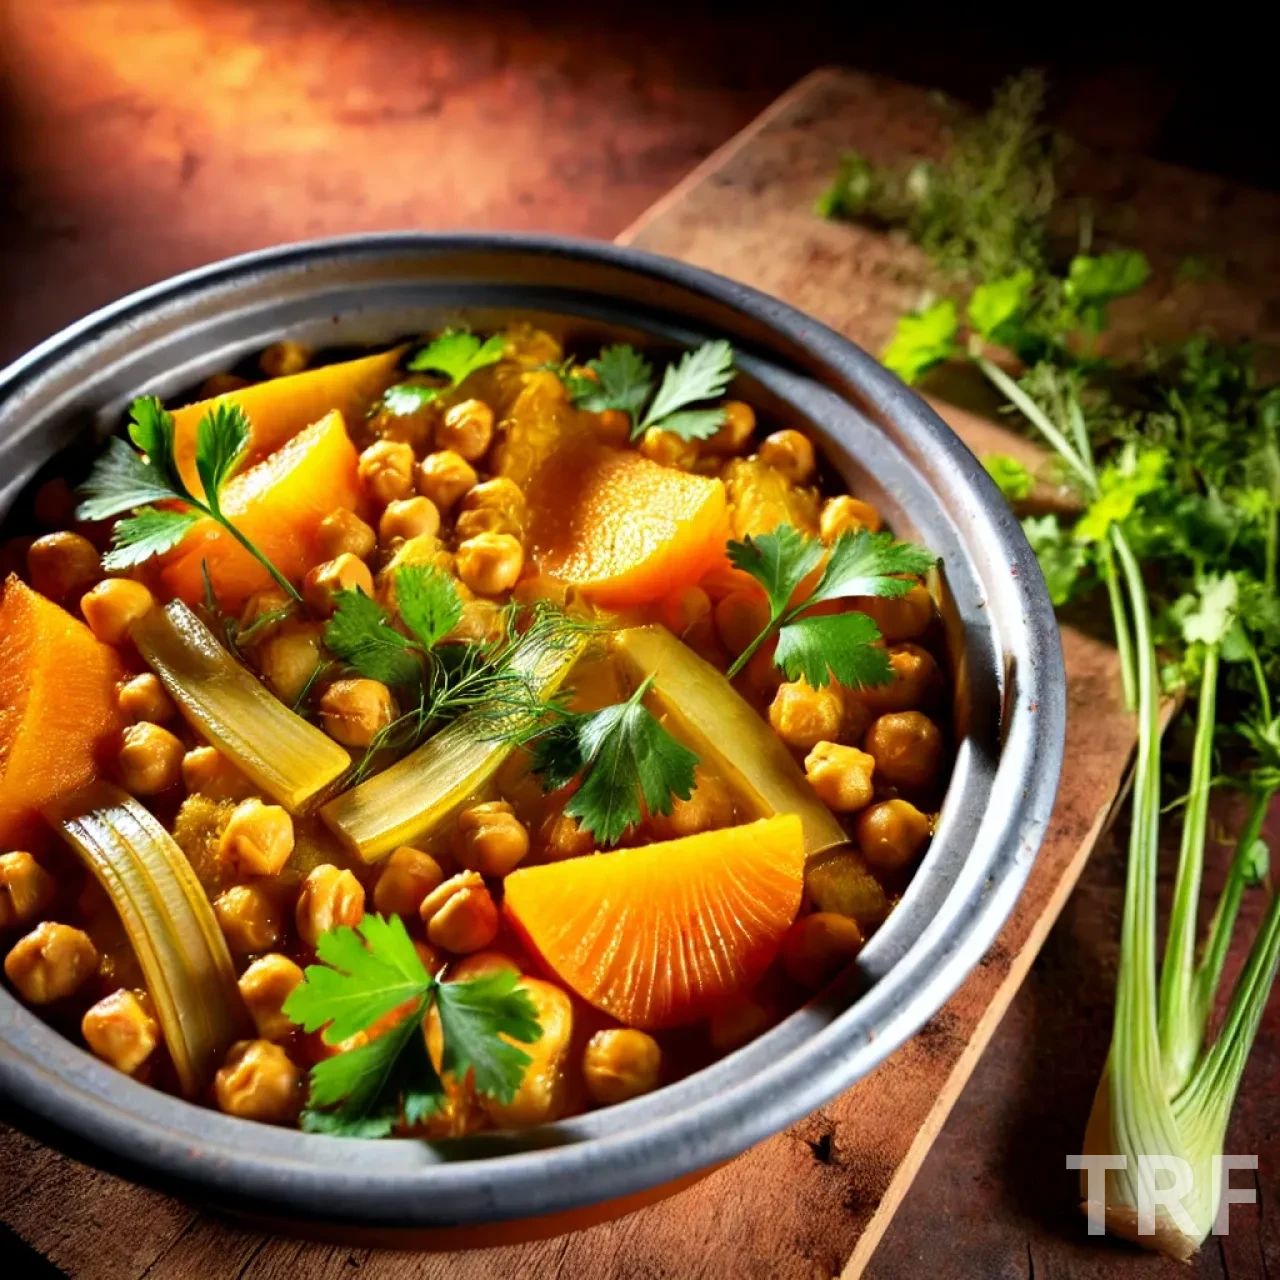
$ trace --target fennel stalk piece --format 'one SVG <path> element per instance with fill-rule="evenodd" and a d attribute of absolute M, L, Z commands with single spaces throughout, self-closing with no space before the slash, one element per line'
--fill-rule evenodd
<path fill-rule="evenodd" d="M 230 655 L 186 604 L 176 601 L 153 611 L 133 625 L 131 635 L 141 655 L 156 673 L 190 724 L 267 794 L 294 814 L 302 812 L 351 766 L 349 754 L 321 730 L 291 711 Z"/>
<path fill-rule="evenodd" d="M 104 782 L 97 782 L 44 810 L 46 817 L 98 880 L 114 904 L 142 969 L 183 1094 L 194 1098 L 208 1085 L 231 1043 L 251 1031 L 227 946 L 206 895 L 182 851 L 151 813 L 125 791 Z"/>

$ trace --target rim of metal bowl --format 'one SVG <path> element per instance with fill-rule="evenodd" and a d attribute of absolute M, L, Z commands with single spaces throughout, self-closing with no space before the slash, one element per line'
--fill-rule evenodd
<path fill-rule="evenodd" d="M 783 368 L 748 353 L 743 367 L 812 401 L 816 413 L 846 411 L 893 443 L 884 465 L 900 470 L 904 485 L 929 483 L 945 526 L 975 575 L 964 621 L 990 637 L 987 716 L 995 727 L 991 758 L 973 762 L 965 781 L 979 790 L 980 812 L 965 814 L 972 838 L 964 849 L 947 848 L 943 831 L 903 902 L 865 952 L 866 963 L 763 1037 L 693 1076 L 635 1101 L 515 1135 L 488 1134 L 450 1144 L 334 1139 L 244 1122 L 161 1093 L 117 1073 L 45 1025 L 6 992 L 0 992 L 0 1092 L 14 1111 L 90 1158 L 162 1186 L 192 1188 L 232 1207 L 361 1226 L 433 1227 L 535 1217 L 632 1195 L 724 1161 L 817 1108 L 878 1064 L 942 1005 L 985 952 L 1016 901 L 1046 828 L 1057 787 L 1065 726 L 1065 684 L 1057 625 L 1036 562 L 1015 519 L 972 454 L 925 403 L 852 342 L 783 302 L 699 268 L 617 245 L 538 235 L 385 233 L 288 245 L 232 258 L 143 289 L 63 330 L 0 373 L 0 513 L 47 455 L 50 426 L 70 415 L 114 415 L 122 402 L 89 404 L 77 389 L 93 361 L 124 360 L 168 321 L 214 316 L 256 291 L 259 307 L 275 286 L 303 298 L 347 270 L 352 299 L 410 265 L 424 290 L 441 287 L 433 272 L 463 264 L 454 285 L 466 296 L 466 265 L 486 260 L 496 307 L 506 269 L 523 280 L 530 304 L 550 295 L 545 309 L 644 317 L 669 333 L 725 332 L 751 352 L 753 343 Z M 169 369 L 144 362 L 130 370 L 129 394 L 163 385 Z M 943 813 L 974 807 L 953 781 Z M 556 277 L 576 273 L 589 280 L 562 291 Z M 611 284 L 632 296 L 608 311 Z"/>

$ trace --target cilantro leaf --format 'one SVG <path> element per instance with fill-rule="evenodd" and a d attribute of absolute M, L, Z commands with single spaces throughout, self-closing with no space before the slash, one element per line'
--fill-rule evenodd
<path fill-rule="evenodd" d="M 772 532 L 748 537 L 743 542 L 731 541 L 728 545 L 728 556 L 733 566 L 749 574 L 762 584 L 769 600 L 772 618 L 779 618 L 788 606 L 794 593 L 804 579 L 817 565 L 823 554 L 822 543 L 806 538 L 790 524 L 782 524 Z"/>
<path fill-rule="evenodd" d="M 1158 448 L 1147 448 L 1140 450 L 1131 442 L 1125 446 L 1116 463 L 1105 466 L 1098 475 L 1100 494 L 1090 505 L 1074 526 L 1074 536 L 1079 542 L 1094 543 L 1102 540 L 1113 523 L 1121 523 L 1131 515 L 1140 499 L 1162 488 L 1167 461 L 1165 450 Z"/>
<path fill-rule="evenodd" d="M 1034 490 L 1035 479 L 1031 472 L 1018 460 L 1007 455 L 997 454 L 988 454 L 982 460 L 983 467 L 995 482 L 1004 497 L 1011 502 L 1025 501 Z"/>
<path fill-rule="evenodd" d="M 643 418 L 633 430 L 633 439 L 653 425 L 679 433 L 690 429 L 705 430 L 709 420 L 702 416 L 692 420 L 676 416 L 678 411 L 702 401 L 715 398 L 723 394 L 733 376 L 734 351 L 730 343 L 724 340 L 713 340 L 685 353 L 678 363 L 667 367 L 656 395 Z M 717 414 L 716 428 L 723 422 L 723 409 L 704 410 L 704 414 Z M 684 436 L 688 439 L 705 437 Z"/>
<path fill-rule="evenodd" d="M 1182 638 L 1189 644 L 1199 642 L 1209 645 L 1221 645 L 1235 619 L 1239 592 L 1236 578 L 1229 573 L 1220 577 L 1210 577 L 1199 583 L 1199 598 L 1193 611 L 1181 619 Z"/>
<path fill-rule="evenodd" d="M 1022 523 L 1023 530 L 1039 563 L 1051 601 L 1056 607 L 1068 603 L 1089 561 L 1089 555 L 1085 547 L 1067 536 L 1061 528 L 1056 514 L 1051 514 L 1041 517 L 1026 517 Z"/>
<path fill-rule="evenodd" d="M 970 325 L 984 338 L 999 345 L 1010 345 L 1025 311 L 1034 283 L 1034 276 L 1030 268 L 1024 268 L 1008 276 L 984 282 L 975 288 L 968 302 L 967 315 Z"/>
<path fill-rule="evenodd" d="M 517 985 L 520 975 L 506 968 L 470 981 L 439 983 L 436 988 L 436 1004 L 443 1034 L 442 1069 L 462 1080 L 470 1071 L 477 1091 L 506 1104 L 512 1100 L 532 1057 L 508 1041 L 530 1044 L 541 1038 L 542 1031 L 531 996 Z"/>
<path fill-rule="evenodd" d="M 825 569 L 806 606 L 833 599 L 866 596 L 897 598 L 907 594 L 915 584 L 906 578 L 891 575 L 921 576 L 934 566 L 937 558 L 925 549 L 910 543 L 896 542 L 888 531 L 874 533 L 864 530 L 842 532 L 832 547 Z"/>
<path fill-rule="evenodd" d="M 141 456 L 120 437 L 111 437 L 80 491 L 82 499 L 76 510 L 76 518 L 83 520 L 97 520 L 106 519 L 154 502 L 175 497 L 172 484 L 153 462 Z"/>
<path fill-rule="evenodd" d="M 303 982 L 290 993 L 283 1006 L 284 1015 L 310 1033 L 323 1027 L 325 1043 L 336 1044 L 362 1031 L 401 1005 L 429 994 L 435 981 L 422 964 L 400 916 L 366 915 L 356 927 L 338 926 L 318 938 L 315 952 L 322 964 L 307 966 Z"/>
<path fill-rule="evenodd" d="M 889 683 L 892 679 L 892 670 L 886 650 L 876 645 L 882 636 L 868 615 L 856 611 L 831 615 L 807 615 L 785 625 L 779 630 L 776 662 L 790 680 L 804 679 L 813 688 L 827 685 L 832 675 L 845 687 L 855 690 Z"/>
<path fill-rule="evenodd" d="M 147 457 L 158 475 L 170 478 L 170 492 L 176 492 L 172 478 L 175 472 L 173 448 L 174 424 L 172 416 L 163 406 L 157 397 L 138 397 L 131 403 L 127 428 L 130 439 Z"/>
<path fill-rule="evenodd" d="M 501 334 L 495 334 L 483 341 L 466 330 L 448 329 L 411 357 L 407 366 L 411 371 L 430 371 L 446 375 L 455 387 L 470 374 L 501 359 L 505 350 L 505 340 Z"/>
<path fill-rule="evenodd" d="M 672 433 L 685 440 L 700 440 L 707 439 L 716 434 L 725 421 L 725 412 L 722 407 L 709 409 L 692 409 L 675 412 L 656 425 L 661 430 Z"/>
<path fill-rule="evenodd" d="M 222 487 L 231 476 L 247 451 L 251 437 L 250 423 L 242 408 L 235 404 L 223 403 L 214 406 L 198 423 L 196 442 L 196 466 L 206 500 L 215 512 L 219 509 L 218 495 Z"/>
<path fill-rule="evenodd" d="M 440 388 L 428 387 L 410 383 L 401 383 L 389 387 L 382 396 L 381 405 L 387 412 L 399 416 L 407 416 L 419 411 L 443 394 Z"/>
<path fill-rule="evenodd" d="M 581 775 L 581 785 L 564 809 L 603 845 L 615 844 L 628 828 L 640 822 L 646 808 L 650 813 L 670 814 L 674 796 L 687 800 L 692 793 L 698 756 L 676 740 L 641 701 L 652 682 L 652 677 L 643 682 L 628 701 L 589 713 L 576 713 L 560 709 L 532 742 L 532 768 L 541 778 L 545 790 L 554 790 Z"/>
<path fill-rule="evenodd" d="M 393 627 L 391 617 L 382 606 L 358 589 L 343 589 L 335 594 L 335 611 L 325 627 L 323 639 L 326 647 L 353 667 L 363 676 L 391 685 L 416 683 L 422 680 L 422 667 L 413 650 L 412 642 Z"/>
<path fill-rule="evenodd" d="M 1094 256 L 1079 255 L 1071 260 L 1063 290 L 1065 298 L 1087 327 L 1099 332 L 1106 326 L 1106 307 L 1111 301 L 1135 292 L 1145 284 L 1150 274 L 1149 263 L 1142 253 L 1134 251 L 1121 251 Z"/>
<path fill-rule="evenodd" d="M 569 389 L 574 404 L 581 409 L 598 413 L 613 409 L 627 412 L 633 423 L 653 389 L 653 369 L 649 362 L 634 348 L 623 343 L 602 349 L 599 358 L 587 362 L 586 367 L 596 375 L 595 380 L 579 376 L 570 378 Z"/>
<path fill-rule="evenodd" d="M 906 314 L 900 317 L 893 337 L 882 355 L 882 364 L 909 384 L 916 381 L 933 366 L 951 357 L 957 351 L 958 317 L 955 302 L 947 297 L 922 312 Z"/>
<path fill-rule="evenodd" d="M 462 615 L 463 605 L 453 580 L 435 565 L 405 565 L 396 570 L 394 576 L 395 600 L 400 617 L 424 649 L 429 649 L 441 641 L 457 624 Z"/>
<path fill-rule="evenodd" d="M 300 1117 L 303 1130 L 338 1136 L 373 1138 L 388 1136 L 403 1115 L 406 1123 L 415 1123 L 429 1115 L 445 1101 L 443 1087 L 427 1053 L 422 1023 L 430 1001 L 423 995 L 399 1022 L 367 1043 L 319 1061 L 310 1072 L 307 1108 Z"/>
<path fill-rule="evenodd" d="M 118 521 L 112 533 L 112 547 L 102 559 L 103 567 L 113 573 L 139 566 L 154 556 L 167 552 L 179 544 L 200 517 L 197 511 L 161 509 L 147 506 L 140 509 L 132 516 Z"/>

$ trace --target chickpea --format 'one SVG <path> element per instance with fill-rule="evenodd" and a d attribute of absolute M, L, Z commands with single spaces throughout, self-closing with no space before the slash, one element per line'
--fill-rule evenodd
<path fill-rule="evenodd" d="M 905 800 L 895 798 L 875 804 L 862 811 L 857 821 L 856 832 L 860 851 L 872 869 L 883 874 L 888 874 L 904 869 L 916 856 L 930 836 L 930 819 Z"/>
<path fill-rule="evenodd" d="M 215 1074 L 214 1089 L 218 1107 L 227 1114 L 264 1123 L 287 1124 L 293 1121 L 301 1104 L 301 1072 L 279 1046 L 265 1040 L 246 1040 L 233 1043 L 222 1068 Z"/>
<path fill-rule="evenodd" d="M 872 778 L 876 760 L 871 755 L 856 748 L 824 740 L 818 742 L 805 760 L 806 775 L 817 796 L 835 813 L 852 813 L 864 808 L 873 798 Z"/>
<path fill-rule="evenodd" d="M 238 885 L 224 891 L 211 904 L 229 949 L 236 955 L 250 955 L 265 952 L 278 943 L 280 936 L 280 921 L 276 906 L 269 894 L 257 885 Z"/>
<path fill-rule="evenodd" d="M 46 528 L 57 529 L 65 527 L 73 518 L 76 505 L 76 499 L 64 477 L 56 477 L 41 485 L 36 492 L 33 501 L 33 510 L 36 520 Z"/>
<path fill-rule="evenodd" d="M 441 950 L 422 940 L 414 940 L 414 949 L 423 965 L 432 976 L 437 976 L 449 965 L 449 957 Z"/>
<path fill-rule="evenodd" d="M 453 405 L 445 413 L 435 432 L 435 442 L 439 449 L 452 451 L 469 463 L 478 462 L 488 451 L 493 438 L 494 414 L 489 405 L 479 399 L 468 399 Z"/>
<path fill-rule="evenodd" d="M 561 809 L 556 809 L 546 815 L 539 829 L 538 846 L 542 856 L 551 861 L 558 861 L 576 857 L 588 856 L 595 851 L 595 840 L 589 831 L 584 830 L 576 818 L 567 814 Z"/>
<path fill-rule="evenodd" d="M 202 383 L 199 390 L 199 398 L 202 400 L 224 395 L 251 385 L 249 380 L 234 374 L 220 371 L 209 375 Z"/>
<path fill-rule="evenodd" d="M 759 452 L 760 460 L 773 467 L 795 485 L 802 485 L 811 480 L 816 470 L 816 460 L 813 446 L 809 439 L 798 431 L 791 429 L 785 429 L 771 434 L 762 442 Z"/>
<path fill-rule="evenodd" d="M 434 503 L 426 497 L 418 496 L 391 502 L 384 510 L 379 523 L 379 539 L 385 545 L 396 539 L 406 539 L 421 536 L 434 536 L 439 532 L 441 521 L 439 511 Z"/>
<path fill-rule="evenodd" d="M 117 706 L 123 716 L 132 722 L 145 721 L 160 723 L 173 718 L 178 710 L 155 673 L 147 672 L 130 679 L 121 687 L 117 697 Z"/>
<path fill-rule="evenodd" d="M 882 521 L 879 512 L 870 504 L 848 495 L 839 495 L 829 499 L 823 504 L 819 524 L 821 540 L 828 544 L 833 543 L 841 533 L 865 530 L 876 532 L 880 529 Z"/>
<path fill-rule="evenodd" d="M 0 855 L 0 930 L 30 923 L 49 909 L 56 895 L 57 883 L 53 876 L 41 867 L 29 852 L 15 851 Z"/>
<path fill-rule="evenodd" d="M 296 341 L 288 340 L 281 340 L 266 347 L 259 357 L 259 367 L 264 376 L 269 379 L 298 374 L 306 369 L 310 361 L 310 353 L 306 347 Z"/>
<path fill-rule="evenodd" d="M 317 544 L 322 554 L 329 560 L 334 560 L 344 555 L 350 555 L 362 560 L 367 559 L 375 550 L 377 538 L 372 527 L 352 511 L 346 508 L 338 508 L 326 515 L 317 527 Z"/>
<path fill-rule="evenodd" d="M 775 1020 L 774 1012 L 759 1000 L 745 995 L 718 1008 L 708 1022 L 708 1037 L 713 1048 L 720 1053 L 729 1053 L 756 1038 L 769 1028 Z"/>
<path fill-rule="evenodd" d="M 832 912 L 855 919 L 865 931 L 878 926 L 888 914 L 889 904 L 884 889 L 868 868 L 865 860 L 859 852 L 848 849 L 823 856 L 807 869 L 805 876 L 805 891 L 819 912 Z"/>
<path fill-rule="evenodd" d="M 80 608 L 85 621 L 98 639 L 114 646 L 120 646 L 128 639 L 129 627 L 153 609 L 154 599 L 148 588 L 140 583 L 125 578 L 109 578 L 100 582 L 80 598 Z"/>
<path fill-rule="evenodd" d="M 570 588 L 566 583 L 555 578 L 535 573 L 522 579 L 513 590 L 513 600 L 525 607 L 530 607 L 541 601 L 549 602 L 562 609 L 566 608 L 569 602 Z"/>
<path fill-rule="evenodd" d="M 259 1037 L 268 1041 L 282 1041 L 292 1034 L 295 1024 L 283 1014 L 282 1007 L 289 995 L 304 979 L 304 972 L 295 962 L 282 954 L 273 953 L 259 957 L 242 974 L 238 983 L 240 993 L 253 1020 Z"/>
<path fill-rule="evenodd" d="M 234 874 L 269 876 L 279 875 L 294 850 L 295 837 L 292 817 L 282 807 L 266 804 L 256 796 L 244 800 L 236 806 L 220 836 L 217 854 L 219 865 Z"/>
<path fill-rule="evenodd" d="M 768 600 L 762 592 L 754 590 L 736 590 L 728 593 L 716 603 L 714 613 L 716 629 L 721 641 L 729 652 L 736 656 L 743 653 L 769 622 L 770 614 Z"/>
<path fill-rule="evenodd" d="M 121 777 L 125 788 L 137 796 L 154 796 L 179 783 L 185 749 L 181 741 L 170 731 L 154 723 L 142 722 L 128 726 L 123 732 L 118 760 Z"/>
<path fill-rule="evenodd" d="M 439 864 L 430 854 L 408 846 L 401 846 L 390 855 L 374 887 L 373 898 L 375 910 L 386 915 L 416 916 L 424 899 L 444 881 L 444 874 Z"/>
<path fill-rule="evenodd" d="M 452 643 L 485 643 L 501 639 L 505 630 L 505 618 L 502 610 L 493 600 L 464 600 L 460 619 L 446 636 L 445 641 Z"/>
<path fill-rule="evenodd" d="M 459 541 L 465 541 L 482 534 L 509 534 L 518 538 L 520 530 L 512 525 L 508 517 L 503 511 L 493 508 L 480 508 L 480 509 L 460 511 L 455 522 L 455 534 Z"/>
<path fill-rule="evenodd" d="M 302 693 L 323 659 L 323 624 L 308 622 L 285 623 L 277 632 L 267 638 L 258 649 L 257 656 L 261 676 L 278 698 L 287 704 L 293 704 Z"/>
<path fill-rule="evenodd" d="M 940 685 L 940 677 L 936 661 L 928 650 L 913 644 L 893 645 L 888 652 L 892 677 L 890 684 L 865 688 L 851 695 L 850 701 L 859 702 L 874 714 L 896 711 L 904 711 L 931 701 Z"/>
<path fill-rule="evenodd" d="M 515 585 L 523 568 L 524 552 L 520 542 L 509 534 L 486 533 L 478 535 L 463 542 L 458 548 L 457 557 L 458 576 L 466 586 L 481 596 L 495 596 L 507 591 Z"/>
<path fill-rule="evenodd" d="M 606 409 L 595 416 L 595 435 L 599 442 L 613 448 L 625 448 L 629 444 L 632 426 L 630 415 L 622 409 Z"/>
<path fill-rule="evenodd" d="M 699 459 L 699 443 L 695 440 L 686 440 L 676 433 L 664 430 L 657 426 L 646 429 L 637 448 L 643 456 L 660 465 L 687 471 L 693 469 Z"/>
<path fill-rule="evenodd" d="M 81 535 L 66 531 L 60 531 L 42 536 L 33 541 L 27 551 L 28 574 L 34 590 L 60 604 L 80 597 L 102 577 L 101 559 L 94 545 Z"/>
<path fill-rule="evenodd" d="M 379 440 L 364 450 L 359 458 L 358 469 L 359 478 L 374 501 L 383 506 L 393 501 L 408 497 L 414 487 L 415 458 L 412 447 L 408 443 Z"/>
<path fill-rule="evenodd" d="M 49 1004 L 73 995 L 99 967 L 99 953 L 88 935 L 80 929 L 46 920 L 19 940 L 7 954 L 4 966 L 6 976 L 26 1003 L 37 1005 Z"/>
<path fill-rule="evenodd" d="M 875 597 L 857 598 L 854 602 L 858 610 L 867 614 L 873 619 L 886 642 L 891 644 L 919 638 L 931 627 L 935 616 L 934 601 L 927 588 L 916 582 L 905 595 L 897 598 Z"/>
<path fill-rule="evenodd" d="M 587 1089 L 594 1101 L 602 1105 L 613 1105 L 652 1091 L 657 1086 L 661 1065 L 661 1048 L 650 1035 L 635 1029 L 607 1029 L 595 1033 L 588 1042 L 583 1055 L 583 1074 Z"/>
<path fill-rule="evenodd" d="M 418 493 L 433 502 L 440 512 L 449 510 L 478 483 L 477 471 L 462 456 L 451 450 L 443 450 L 427 455 L 418 466 L 416 476 L 416 485 Z"/>
<path fill-rule="evenodd" d="M 936 724 L 921 712 L 907 711 L 883 715 L 876 720 L 864 738 L 864 748 L 874 758 L 877 775 L 891 785 L 914 789 L 926 788 L 934 782 L 941 767 L 943 750 L 942 735 Z"/>
<path fill-rule="evenodd" d="M 779 739 L 788 746 L 808 752 L 821 740 L 833 741 L 839 737 L 844 717 L 843 700 L 835 687 L 831 685 L 814 688 L 802 680 L 781 683 L 769 707 L 768 715 L 769 721 Z"/>
<path fill-rule="evenodd" d="M 326 690 L 320 701 L 319 707 L 324 729 L 334 739 L 347 746 L 364 748 L 371 744 L 379 732 L 396 718 L 396 704 L 387 686 L 378 681 L 365 678 L 351 678 L 336 681 Z"/>
<path fill-rule="evenodd" d="M 784 970 L 793 981 L 809 990 L 817 990 L 855 958 L 865 942 L 862 933 L 854 919 L 833 913 L 818 912 L 800 917 L 790 927 L 780 946 L 780 959 Z"/>
<path fill-rule="evenodd" d="M 862 698 L 861 693 L 866 691 L 852 691 L 840 685 L 844 709 L 840 738 L 841 742 L 860 742 L 876 715 Z"/>
<path fill-rule="evenodd" d="M 292 602 L 280 588 L 271 587 L 252 594 L 246 602 L 239 618 L 237 642 L 240 646 L 256 643 L 279 627 L 286 619 L 284 615 L 292 612 Z M 252 635 L 245 636 L 251 629 L 255 629 Z"/>
<path fill-rule="evenodd" d="M 705 452 L 720 456 L 729 456 L 741 454 L 754 432 L 756 425 L 756 415 L 750 405 L 738 400 L 727 400 L 722 405 L 724 421 L 714 435 L 701 443 Z"/>
<path fill-rule="evenodd" d="M 712 604 L 707 592 L 695 585 L 680 589 L 667 596 L 661 604 L 660 617 L 663 625 L 676 636 L 683 637 L 694 628 L 706 625 L 712 615 Z"/>
<path fill-rule="evenodd" d="M 465 954 L 487 948 L 497 936 L 499 921 L 497 908 L 479 872 L 468 870 L 445 881 L 424 899 L 418 912 L 426 928 L 427 938 L 432 944 L 455 954 Z"/>
<path fill-rule="evenodd" d="M 466 982 L 504 972 L 509 972 L 521 976 L 521 967 L 508 953 L 495 949 L 487 949 L 465 956 L 451 964 L 449 970 L 449 982 Z"/>
<path fill-rule="evenodd" d="M 182 776 L 184 785 L 189 794 L 199 793 L 214 800 L 245 799 L 253 790 L 251 782 L 237 767 L 214 747 L 206 745 L 192 749 L 185 754 L 182 761 Z"/>
<path fill-rule="evenodd" d="M 320 864 L 307 875 L 296 905 L 296 922 L 299 935 L 312 947 L 321 935 L 340 925 L 356 926 L 364 917 L 365 889 L 351 872 L 329 864 Z"/>
<path fill-rule="evenodd" d="M 304 579 L 303 596 L 309 610 L 318 617 L 328 618 L 335 611 L 338 591 L 357 590 L 372 598 L 374 593 L 373 574 L 366 563 L 349 553 L 345 553 L 332 560 L 321 563 L 310 570 Z"/>
<path fill-rule="evenodd" d="M 154 1052 L 159 1039 L 158 1023 L 134 992 L 122 988 L 95 1003 L 84 1015 L 81 1024 L 82 1035 L 93 1053 L 125 1074 L 133 1075 Z"/>
<path fill-rule="evenodd" d="M 574 1030 L 573 1006 L 567 994 L 560 988 L 546 981 L 525 977 L 517 985 L 533 1002 L 542 1034 L 537 1041 L 519 1046 L 532 1059 L 512 1100 L 505 1104 L 489 1098 L 482 1098 L 482 1104 L 495 1124 L 505 1128 L 523 1128 L 561 1118 L 568 1105 L 567 1062 Z"/>
<path fill-rule="evenodd" d="M 734 824 L 734 803 L 728 787 L 719 779 L 698 765 L 694 774 L 694 788 L 687 800 L 673 795 L 671 814 L 652 813 L 648 821 L 656 838 L 661 840 L 672 839 L 723 828 Z"/>
<path fill-rule="evenodd" d="M 503 878 L 522 861 L 529 851 L 529 837 L 525 826 L 515 817 L 512 805 L 503 800 L 467 806 L 458 816 L 455 835 L 455 852 L 458 863 L 465 868 L 492 878 Z"/>
<path fill-rule="evenodd" d="M 463 497 L 461 507 L 464 512 L 487 510 L 497 511 L 503 515 L 511 529 L 518 533 L 524 529 L 527 505 L 524 494 L 516 483 L 507 477 L 499 476 L 473 486 Z"/>

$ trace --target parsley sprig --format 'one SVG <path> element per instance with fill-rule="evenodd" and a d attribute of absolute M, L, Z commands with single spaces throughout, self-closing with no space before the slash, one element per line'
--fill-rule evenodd
<path fill-rule="evenodd" d="M 549 720 L 531 740 L 532 770 L 540 776 L 546 790 L 556 790 L 579 778 L 582 782 L 564 809 L 603 845 L 612 845 L 643 818 L 645 812 L 670 815 L 674 798 L 688 799 L 692 793 L 698 756 L 675 739 L 642 703 L 654 677 L 647 678 L 626 702 L 586 714 L 553 707 Z"/>
<path fill-rule="evenodd" d="M 112 437 L 82 488 L 77 517 L 84 520 L 101 520 L 133 512 L 114 526 L 111 549 L 103 559 L 104 568 L 114 572 L 133 568 L 176 547 L 200 518 L 209 517 L 221 526 L 258 560 L 290 599 L 301 602 L 296 588 L 236 526 L 222 509 L 222 491 L 246 455 L 253 434 L 248 418 L 237 404 L 217 404 L 197 424 L 195 461 L 204 496 L 197 499 L 188 488 L 175 461 L 175 420 L 156 397 L 141 397 L 131 403 L 127 433 L 140 454 L 120 437 Z M 153 507 L 156 502 L 178 503 L 182 506 Z"/>
<path fill-rule="evenodd" d="M 408 382 L 396 383 L 383 394 L 381 406 L 394 415 L 408 415 L 420 410 L 460 383 L 474 371 L 500 361 L 505 351 L 505 339 L 500 333 L 483 340 L 466 330 L 447 329 L 409 358 L 407 368 L 412 372 L 436 374 L 448 380 L 444 387 L 429 386 Z"/>
<path fill-rule="evenodd" d="M 771 636 L 779 637 L 775 661 L 791 681 L 803 677 L 813 688 L 827 684 L 832 677 L 853 690 L 886 683 L 892 678 L 888 655 L 878 644 L 882 636 L 870 617 L 858 612 L 815 615 L 807 612 L 816 605 L 832 600 L 871 596 L 895 598 L 905 595 L 913 585 L 911 578 L 927 572 L 936 559 L 930 552 L 914 544 L 895 542 L 890 534 L 846 531 L 835 540 L 812 594 L 798 604 L 791 604 L 797 590 L 823 559 L 824 545 L 803 535 L 789 524 L 772 532 L 729 543 L 728 554 L 733 565 L 751 575 L 764 587 L 770 609 L 769 622 L 729 669 L 729 677 L 736 675 Z"/>
<path fill-rule="evenodd" d="M 690 440 L 710 438 L 725 421 L 723 407 L 691 407 L 723 395 L 734 374 L 734 350 L 726 340 L 714 340 L 685 353 L 677 363 L 667 366 L 655 393 L 654 367 L 632 346 L 621 344 L 604 348 L 599 357 L 586 363 L 594 378 L 571 374 L 567 383 L 574 405 L 592 412 L 619 410 L 627 414 L 631 422 L 631 439 L 636 439 L 652 426 Z"/>
<path fill-rule="evenodd" d="M 462 1082 L 470 1073 L 476 1092 L 508 1104 L 514 1096 L 532 1059 L 518 1044 L 534 1044 L 542 1034 L 533 1003 L 513 971 L 501 971 L 467 982 L 443 983 L 427 972 L 400 917 L 368 915 L 355 928 L 340 926 L 320 936 L 315 947 L 320 964 L 311 965 L 282 1008 L 285 1015 L 308 1032 L 321 1031 L 325 1044 L 338 1045 L 400 1010 L 399 1020 L 363 1045 L 322 1060 L 310 1072 L 308 1105 L 302 1116 L 303 1130 L 352 1137 L 383 1137 L 401 1123 L 414 1126 L 430 1117 L 445 1101 L 444 1085 L 427 1052 L 423 1024 L 433 1004 L 439 1014 L 443 1036 L 442 1070 Z"/>

